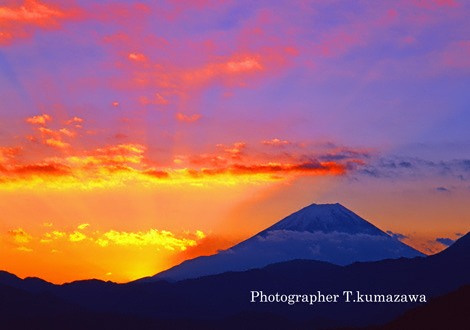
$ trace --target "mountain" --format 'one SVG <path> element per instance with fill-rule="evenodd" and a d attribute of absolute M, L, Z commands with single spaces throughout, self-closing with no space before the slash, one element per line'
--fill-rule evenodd
<path fill-rule="evenodd" d="M 441 329 L 468 330 L 470 327 L 470 318 L 468 314 L 468 302 L 470 298 L 470 285 L 466 285 L 457 290 L 445 295 L 431 300 L 428 304 L 412 309 L 397 319 L 387 324 L 367 329 L 371 330 L 390 330 L 413 329 Z"/>
<path fill-rule="evenodd" d="M 390 322 L 415 307 L 431 305 L 433 298 L 445 295 L 470 283 L 470 232 L 442 252 L 428 257 L 390 259 L 371 262 L 359 262 L 344 266 L 312 260 L 296 260 L 274 264 L 262 268 L 239 272 L 230 272 L 172 283 L 161 281 L 147 283 L 135 282 L 120 284 L 95 280 L 79 281 L 61 285 L 42 285 L 42 289 L 29 285 L 29 280 L 22 280 L 6 273 L 0 276 L 0 307 L 4 306 L 5 312 L 0 308 L 0 322 L 6 329 L 51 329 L 51 322 L 58 325 L 54 328 L 73 328 L 100 329 L 105 328 L 162 329 L 324 329 L 373 326 Z M 325 294 L 341 294 L 345 290 L 374 294 L 425 294 L 429 303 L 344 303 L 298 303 L 291 305 L 284 303 L 251 303 L 251 290 L 260 290 L 267 294 L 314 294 L 320 291 Z M 455 308 L 444 300 L 436 308 L 426 309 L 432 316 L 451 315 L 458 320 L 467 318 L 466 308 Z M 15 319 L 33 326 L 4 326 Z M 468 290 L 464 290 L 458 299 L 468 301 Z M 397 328 L 406 329 L 421 327 L 408 327 L 400 321 Z M 463 327 L 445 327 L 459 329 Z"/>
<path fill-rule="evenodd" d="M 189 260 L 149 278 L 142 279 L 139 281 L 151 281 L 160 280 L 175 281 L 231 271 L 242 271 L 262 267 L 274 263 L 298 259 L 304 259 L 324 261 L 339 265 L 345 265 L 360 261 L 372 261 L 392 258 L 424 256 L 423 254 L 390 236 L 343 206 L 338 204 L 313 204 L 294 213 L 252 237 L 226 250 L 210 256 L 204 256 Z"/>

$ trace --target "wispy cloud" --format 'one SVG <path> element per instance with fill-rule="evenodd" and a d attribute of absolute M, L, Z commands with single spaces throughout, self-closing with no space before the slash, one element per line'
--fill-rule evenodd
<path fill-rule="evenodd" d="M 446 246 L 449 246 L 453 244 L 454 242 L 454 240 L 449 238 L 436 238 L 436 242 L 440 243 Z"/>
<path fill-rule="evenodd" d="M 378 157 L 368 162 L 360 171 L 362 174 L 378 178 L 389 178 L 422 177 L 428 176 L 443 177 L 452 177 L 459 180 L 464 181 L 470 180 L 470 159 L 457 159 L 437 161 L 410 157 L 391 156 L 387 157 Z M 437 191 L 449 191 L 449 189 L 441 186 L 436 188 Z"/>
<path fill-rule="evenodd" d="M 0 33 L 0 45 L 8 44 L 16 40 L 29 37 L 33 34 L 35 30 L 42 29 L 52 29 L 60 27 L 61 21 L 72 16 L 72 11 L 62 9 L 58 7 L 47 4 L 39 0 L 26 0 L 21 4 L 17 1 L 8 0 L 0 5 L 0 26 L 2 30 Z"/>
<path fill-rule="evenodd" d="M 389 230 L 387 231 L 386 232 L 386 233 L 395 238 L 399 240 L 403 240 L 408 238 L 409 237 L 403 234 L 394 232 L 390 230 Z"/>
<path fill-rule="evenodd" d="M 292 143 L 286 140 L 281 140 L 277 138 L 273 138 L 275 139 L 268 140 L 264 140 L 263 139 L 262 144 L 267 145 L 280 147 L 278 146 L 285 146 L 290 144 Z"/>
<path fill-rule="evenodd" d="M 199 114 L 186 115 L 182 113 L 177 113 L 176 116 L 176 118 L 178 121 L 190 123 L 198 121 L 202 116 Z"/>

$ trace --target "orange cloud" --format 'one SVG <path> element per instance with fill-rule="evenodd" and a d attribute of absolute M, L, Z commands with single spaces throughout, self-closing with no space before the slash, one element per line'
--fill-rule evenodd
<path fill-rule="evenodd" d="M 205 236 L 201 231 L 197 231 L 194 235 L 189 235 L 189 237 L 178 237 L 170 231 L 151 229 L 145 232 L 140 231 L 138 232 L 130 232 L 110 230 L 111 231 L 106 232 L 98 238 L 97 243 L 101 246 L 105 247 L 111 244 L 130 246 L 144 246 L 153 245 L 160 246 L 168 250 L 179 250 L 184 251 L 188 247 L 197 245 L 197 240 L 201 239 Z"/>
<path fill-rule="evenodd" d="M 49 163 L 44 163 L 21 165 L 15 165 L 3 171 L 3 174 L 9 175 L 17 175 L 22 177 L 37 176 L 47 175 L 48 176 L 60 176 L 67 175 L 71 173 L 71 169 L 65 165 L 51 162 Z"/>
<path fill-rule="evenodd" d="M 241 141 L 231 144 L 217 144 L 214 152 L 207 153 L 180 155 L 173 158 L 173 162 L 164 166 L 158 165 L 146 156 L 147 146 L 135 143 L 127 143 L 105 146 L 89 150 L 77 150 L 64 140 L 77 137 L 75 131 L 68 128 L 52 129 L 41 124 L 51 120 L 48 115 L 34 116 L 32 121 L 41 125 L 35 129 L 41 136 L 29 138 L 60 150 L 60 154 L 33 161 L 28 153 L 29 149 L 0 147 L 0 189 L 33 189 L 38 186 L 50 189 L 66 189 L 70 188 L 89 189 L 122 186 L 129 184 L 156 185 L 188 184 L 193 185 L 218 184 L 228 185 L 241 184 L 263 184 L 285 179 L 294 179 L 301 176 L 324 175 L 341 175 L 364 164 L 369 155 L 367 151 L 342 148 L 331 145 L 320 147 L 296 144 L 280 139 L 264 140 L 261 145 L 263 150 L 258 150 L 260 145 L 248 147 L 247 143 Z M 192 122 L 199 119 L 198 115 L 189 116 L 177 113 L 178 120 Z M 80 123 L 84 120 L 75 116 L 66 123 Z M 283 146 L 282 152 L 277 148 L 265 148 L 269 146 Z M 22 157 L 16 157 L 21 149 Z"/>
<path fill-rule="evenodd" d="M 28 243 L 32 240 L 32 236 L 26 232 L 26 231 L 21 228 L 17 228 L 17 229 L 10 230 L 8 233 L 13 239 L 15 243 L 24 244 L 24 243 Z"/>
<path fill-rule="evenodd" d="M 198 121 L 201 117 L 201 115 L 200 114 L 186 115 L 181 113 L 177 113 L 175 116 L 178 121 L 190 123 Z"/>
<path fill-rule="evenodd" d="M 94 164 L 103 165 L 111 165 L 134 164 L 140 164 L 144 156 L 143 156 L 146 150 L 146 147 L 140 144 L 120 144 L 118 145 L 113 145 L 97 149 L 93 151 L 88 153 L 88 156 L 82 157 L 72 157 L 68 158 L 69 161 L 74 162 L 80 163 L 88 165 Z"/>
<path fill-rule="evenodd" d="M 24 246 L 21 246 L 17 247 L 17 250 L 23 252 L 31 252 L 34 250 L 32 249 Z"/>
<path fill-rule="evenodd" d="M 214 254 L 221 250 L 227 249 L 239 242 L 241 238 L 239 239 L 227 238 L 214 235 L 206 235 L 205 237 L 199 240 L 197 245 L 191 246 L 184 250 L 173 256 L 172 260 L 172 264 L 177 264 L 189 259 L 201 256 Z"/>
<path fill-rule="evenodd" d="M 63 142 L 59 139 L 50 138 L 45 140 L 45 144 L 52 147 L 60 149 L 62 149 L 70 147 L 70 144 Z"/>
<path fill-rule="evenodd" d="M 87 189 L 124 185 L 129 182 L 155 185 L 188 183 L 193 184 L 215 183 L 220 184 L 234 184 L 246 182 L 253 184 L 291 178 L 299 176 L 322 175 L 341 175 L 347 172 L 352 162 L 359 166 L 364 162 L 346 155 L 341 157 L 341 161 L 329 160 L 321 161 L 314 158 L 307 160 L 302 156 L 280 156 L 242 152 L 242 146 L 227 148 L 219 153 L 194 156 L 179 157 L 172 167 L 157 168 L 144 157 L 145 147 L 138 145 L 126 144 L 95 149 L 86 155 L 78 155 L 63 157 L 55 157 L 42 163 L 30 164 L 16 164 L 11 162 L 0 168 L 0 172 L 3 177 L 0 182 L 0 186 L 5 188 L 26 187 L 32 188 L 39 183 L 43 188 L 66 189 L 70 187 L 80 187 Z"/>
<path fill-rule="evenodd" d="M 8 162 L 14 159 L 19 153 L 21 149 L 20 147 L 0 147 L 0 167 Z"/>
<path fill-rule="evenodd" d="M 33 142 L 37 142 L 38 141 L 45 145 L 59 149 L 69 148 L 70 144 L 64 141 L 63 142 L 63 138 L 71 138 L 75 137 L 76 133 L 67 128 L 63 128 L 56 130 L 51 129 L 46 127 L 46 123 L 52 121 L 52 116 L 45 114 L 31 117 L 26 119 L 27 122 L 36 125 L 41 125 L 36 129 L 39 133 L 40 137 L 39 139 L 33 136 L 29 136 L 28 139 Z M 72 121 L 67 121 L 67 123 L 72 122 L 81 122 L 79 118 L 75 117 Z"/>
<path fill-rule="evenodd" d="M 143 173 L 152 177 L 159 178 L 159 179 L 168 178 L 170 177 L 169 173 L 167 171 L 152 169 L 148 169 L 150 170 L 145 170 Z"/>
<path fill-rule="evenodd" d="M 185 232 L 179 235 L 169 231 L 165 230 L 150 229 L 146 231 L 138 231 L 134 232 L 128 231 L 109 230 L 103 233 L 96 231 L 87 235 L 83 232 L 90 224 L 79 224 L 77 229 L 69 232 L 56 230 L 42 234 L 39 240 L 40 243 L 49 245 L 59 240 L 71 242 L 75 244 L 86 241 L 96 243 L 99 247 L 122 246 L 154 246 L 163 248 L 172 251 L 176 250 L 183 251 L 190 247 L 195 247 L 199 241 L 203 240 L 206 236 L 204 232 L 197 230 L 193 233 L 189 232 Z M 28 243 L 34 238 L 21 228 L 10 230 L 8 233 L 17 244 L 24 244 Z"/>
<path fill-rule="evenodd" d="M 63 128 L 59 130 L 59 132 L 66 136 L 70 137 L 74 137 L 76 134 L 77 133 L 73 132 L 66 128 Z"/>
<path fill-rule="evenodd" d="M 3 30 L 0 34 L 0 44 L 7 44 L 18 38 L 25 38 L 31 36 L 33 30 L 39 28 L 44 29 L 59 26 L 59 21 L 71 15 L 70 13 L 50 5 L 45 4 L 38 0 L 25 0 L 23 4 L 18 6 L 15 0 L 11 6 L 6 5 L 0 6 L 0 28 Z M 6 1 L 8 2 L 12 3 L 12 1 Z"/>
<path fill-rule="evenodd" d="M 50 243 L 54 241 L 55 240 L 62 238 L 66 236 L 66 233 L 61 231 L 55 230 L 51 231 L 53 232 L 48 232 L 44 233 L 44 234 L 40 240 L 40 243 Z"/>
<path fill-rule="evenodd" d="M 82 230 L 83 230 L 90 226 L 90 224 L 86 223 L 84 223 L 79 225 L 78 224 L 77 229 Z"/>
<path fill-rule="evenodd" d="M 41 114 L 43 115 L 39 115 L 27 118 L 26 121 L 34 125 L 45 125 L 46 123 L 47 122 L 52 120 L 52 118 L 50 115 L 46 114 Z"/>
<path fill-rule="evenodd" d="M 79 242 L 84 240 L 87 239 L 87 236 L 79 231 L 74 231 L 73 233 L 69 234 L 69 241 L 72 242 Z"/>

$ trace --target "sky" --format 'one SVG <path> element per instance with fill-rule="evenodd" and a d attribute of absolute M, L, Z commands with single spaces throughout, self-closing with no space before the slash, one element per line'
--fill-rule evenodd
<path fill-rule="evenodd" d="M 23 276 L 37 276 L 56 283 L 91 278 L 123 282 L 154 274 L 192 257 L 215 253 L 253 235 L 308 204 L 338 202 L 400 240 L 430 255 L 443 249 L 470 229 L 470 92 L 470 2 L 454 0 L 361 1 L 232 1 L 190 0 L 172 1 L 4 0 L 0 4 L 0 269 Z"/>

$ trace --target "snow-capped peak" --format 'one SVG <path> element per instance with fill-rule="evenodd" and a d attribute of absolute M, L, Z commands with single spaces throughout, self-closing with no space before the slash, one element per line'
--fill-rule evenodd
<path fill-rule="evenodd" d="M 316 232 L 320 232 L 327 233 L 336 232 L 352 234 L 365 234 L 382 236 L 386 234 L 382 231 L 367 221 L 357 215 L 337 202 L 336 204 L 312 204 L 288 216 L 260 233 L 258 234 L 263 236 L 271 231 L 278 230 L 282 230 Z"/>

